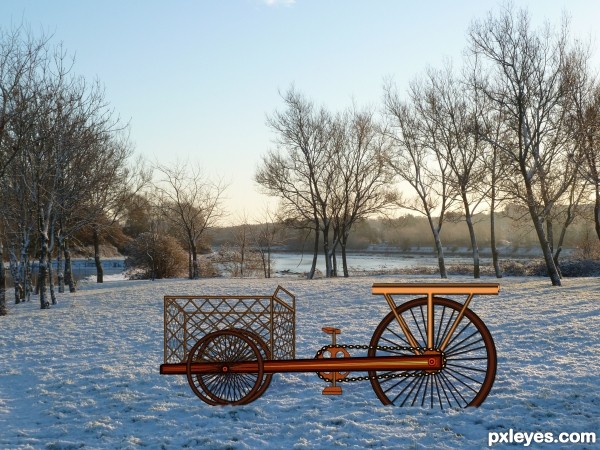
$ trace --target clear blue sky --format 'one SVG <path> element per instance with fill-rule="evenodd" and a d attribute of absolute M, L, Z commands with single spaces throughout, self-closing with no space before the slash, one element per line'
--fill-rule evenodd
<path fill-rule="evenodd" d="M 383 78 L 393 77 L 401 89 L 428 65 L 439 66 L 446 57 L 459 58 L 466 44 L 466 31 L 471 21 L 497 6 L 500 2 L 489 0 L 418 1 L 398 0 L 295 0 L 156 1 L 152 0 L 31 0 L 13 1 L 3 0 L 0 6 L 0 26 L 6 28 L 23 22 L 35 32 L 42 31 L 53 34 L 55 43 L 63 42 L 66 49 L 76 55 L 75 72 L 90 78 L 97 78 L 105 85 L 107 98 L 122 118 L 131 122 L 131 137 L 137 153 L 164 163 L 178 159 L 201 163 L 207 174 L 221 176 L 230 182 L 225 205 L 229 212 L 229 221 L 235 221 L 244 210 L 250 218 L 257 217 L 267 200 L 259 194 L 252 177 L 262 155 L 271 147 L 273 136 L 265 124 L 265 116 L 281 106 L 278 90 L 285 90 L 292 84 L 317 103 L 324 104 L 333 110 L 346 108 L 353 100 L 360 105 L 380 106 Z M 528 8 L 536 22 L 546 19 L 556 23 L 565 9 L 571 16 L 574 35 L 590 37 L 598 49 L 597 22 L 600 17 L 600 2 L 595 0 L 521 0 L 514 3 Z M 596 67 L 600 69 L 597 49 L 595 55 Z"/>

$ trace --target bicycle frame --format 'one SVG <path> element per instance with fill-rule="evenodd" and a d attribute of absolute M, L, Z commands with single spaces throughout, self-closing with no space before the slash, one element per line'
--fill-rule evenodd
<path fill-rule="evenodd" d="M 439 349 L 435 349 L 443 352 L 448 344 L 450 339 L 463 317 L 465 311 L 468 307 L 474 295 L 478 294 L 497 295 L 499 292 L 499 284 L 495 283 L 410 283 L 406 284 L 382 283 L 375 283 L 372 287 L 372 295 L 383 295 L 396 319 L 406 338 L 412 347 L 420 347 L 405 321 L 397 312 L 397 306 L 392 296 L 395 295 L 427 295 L 427 342 L 426 346 L 428 350 L 434 350 L 434 338 L 433 334 L 434 330 L 434 316 L 433 299 L 434 295 L 467 295 L 467 298 Z M 418 354 L 417 350 L 414 354 Z"/>
<path fill-rule="evenodd" d="M 263 296 L 222 296 L 182 297 L 182 303 L 169 308 L 169 321 L 165 312 L 165 341 L 175 341 L 175 350 L 168 354 L 181 357 L 168 359 L 160 367 L 160 373 L 167 375 L 186 375 L 191 389 L 201 400 L 211 405 L 246 404 L 261 396 L 268 386 L 274 373 L 314 372 L 328 384 L 321 393 L 328 395 L 342 395 L 342 388 L 337 383 L 348 381 L 369 381 L 377 397 L 385 404 L 455 407 L 479 406 L 490 392 L 496 373 L 497 356 L 492 336 L 483 322 L 469 307 L 474 296 L 480 294 L 497 295 L 501 289 L 497 283 L 374 283 L 372 287 L 372 295 L 383 295 L 391 311 L 379 322 L 368 346 L 337 345 L 336 336 L 342 330 L 328 326 L 321 329 L 332 338 L 331 344 L 321 348 L 313 358 L 295 359 L 293 348 L 282 357 L 273 353 L 276 328 L 272 319 L 267 330 L 254 331 L 255 317 L 273 313 L 273 299 L 267 307 L 262 304 Z M 215 329 L 205 334 L 187 333 L 197 342 L 188 350 L 185 338 L 189 317 L 195 323 L 205 323 L 195 319 L 199 314 Z M 279 339 L 288 338 L 295 344 L 295 323 L 289 320 L 283 324 L 285 333 L 278 332 Z M 352 356 L 346 349 L 367 349 L 367 356 Z M 405 302 L 396 302 L 394 297 L 401 295 L 419 296 Z M 445 297 L 466 295 L 464 304 Z M 293 305 L 283 311 L 288 315 L 293 312 L 294 296 L 288 293 Z M 349 372 L 367 372 L 366 376 L 348 377 Z M 207 310 L 206 303 L 214 299 L 216 303 Z M 177 331 L 184 328 L 184 337 Z"/>

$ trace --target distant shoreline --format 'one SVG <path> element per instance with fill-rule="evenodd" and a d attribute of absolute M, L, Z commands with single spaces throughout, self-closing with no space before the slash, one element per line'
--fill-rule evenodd
<path fill-rule="evenodd" d="M 403 250 L 402 248 L 389 246 L 390 247 L 383 247 L 360 249 L 347 249 L 347 255 L 378 255 L 376 254 L 401 256 L 407 258 L 413 258 L 424 257 L 437 258 L 437 254 L 434 248 L 425 246 Z M 506 258 L 521 259 L 542 257 L 544 255 L 538 247 L 523 247 L 516 250 L 509 246 L 498 247 L 499 258 Z M 462 247 L 448 246 L 443 248 L 445 257 L 471 257 L 472 253 L 471 249 L 467 247 Z M 294 254 L 304 254 L 304 256 L 312 256 L 312 251 L 304 250 L 306 251 L 283 248 L 271 249 L 271 253 Z M 483 247 L 478 249 L 480 257 L 491 258 L 492 254 L 489 247 Z M 562 257 L 570 257 L 576 249 L 572 248 L 564 248 L 561 254 Z M 336 251 L 336 257 L 341 258 L 341 251 Z M 318 256 L 322 255 L 321 248 Z"/>

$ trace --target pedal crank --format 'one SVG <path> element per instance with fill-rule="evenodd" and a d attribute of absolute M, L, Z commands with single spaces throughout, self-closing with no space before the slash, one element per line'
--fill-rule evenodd
<path fill-rule="evenodd" d="M 325 351 L 318 352 L 316 356 L 317 359 L 335 358 L 346 358 L 350 357 L 350 353 L 344 348 L 337 345 L 336 340 L 336 336 L 341 333 L 341 329 L 330 327 L 323 327 L 321 330 L 327 334 L 331 335 L 332 343 Z M 331 383 L 331 385 L 324 388 L 322 392 L 323 395 L 342 395 L 342 387 L 337 385 L 337 381 L 346 378 L 350 372 L 316 372 L 323 379 Z"/>

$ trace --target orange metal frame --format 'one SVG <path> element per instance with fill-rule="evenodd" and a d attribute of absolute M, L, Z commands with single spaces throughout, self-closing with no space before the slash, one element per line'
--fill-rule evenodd
<path fill-rule="evenodd" d="M 264 360 L 264 373 L 320 372 L 373 371 L 396 370 L 441 370 L 443 364 L 442 357 L 438 355 L 397 356 L 391 357 L 360 357 L 340 358 L 276 360 Z M 214 373 L 258 373 L 258 362 L 240 362 L 223 364 L 218 362 L 210 363 L 191 363 L 191 374 Z M 185 375 L 187 371 L 187 363 L 179 364 L 164 364 L 160 366 L 160 373 L 167 375 Z"/>
<path fill-rule="evenodd" d="M 450 329 L 445 339 L 438 350 L 444 351 L 448 343 L 456 328 L 460 322 L 474 295 L 478 294 L 497 295 L 500 289 L 498 283 L 377 283 L 372 285 L 372 295 L 383 295 L 395 316 L 409 343 L 414 347 L 418 347 L 417 341 L 412 334 L 403 318 L 396 313 L 397 307 L 392 295 L 427 295 L 427 348 L 433 351 L 433 323 L 434 319 L 433 310 L 433 299 L 434 295 L 467 295 L 467 299 L 464 303 L 462 308 Z"/>

